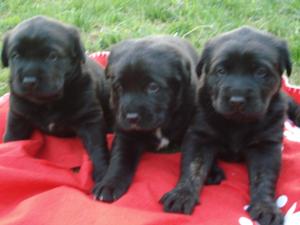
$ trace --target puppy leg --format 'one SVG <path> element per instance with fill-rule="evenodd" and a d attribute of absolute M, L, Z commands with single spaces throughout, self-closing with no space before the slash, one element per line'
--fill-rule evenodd
<path fill-rule="evenodd" d="M 188 133 L 184 141 L 182 149 L 183 149 L 181 167 L 181 173 L 180 178 L 175 188 L 171 191 L 167 193 L 160 199 L 160 203 L 164 204 L 164 211 L 169 212 L 181 213 L 188 214 L 192 214 L 195 205 L 199 203 L 198 197 L 204 183 L 214 160 L 215 154 L 213 150 L 215 146 L 202 144 L 199 137 L 196 134 Z"/>
<path fill-rule="evenodd" d="M 288 113 L 288 118 L 294 122 L 296 124 L 294 125 L 300 126 L 300 105 L 293 100 L 292 97 L 285 95 L 286 101 L 287 99 L 288 106 L 287 115 Z"/>
<path fill-rule="evenodd" d="M 260 147 L 256 149 L 248 149 L 246 157 L 250 181 L 250 193 L 251 199 L 250 206 L 248 210 L 253 220 L 257 221 L 263 225 L 283 225 L 283 216 L 280 211 L 277 207 L 274 201 L 275 188 L 278 175 L 280 167 L 281 155 L 281 144 L 265 144 L 264 146 L 260 145 Z"/>
<path fill-rule="evenodd" d="M 116 134 L 113 144 L 112 149 L 112 153 L 108 170 L 103 179 L 102 182 L 96 185 L 93 192 L 96 198 L 102 201 L 108 202 L 112 202 L 118 199 L 126 192 L 130 185 L 132 181 L 134 175 L 135 169 L 139 161 L 142 152 L 144 147 L 133 138 L 128 137 L 124 134 Z"/>
<path fill-rule="evenodd" d="M 217 162 L 214 162 L 205 182 L 206 185 L 217 185 L 221 183 L 225 178 L 226 180 L 225 174 L 223 170 L 223 169 L 218 166 Z"/>
<path fill-rule="evenodd" d="M 93 163 L 94 168 L 93 171 L 93 177 L 95 181 L 96 182 L 100 182 L 102 179 L 107 169 L 108 165 L 109 157 L 109 153 L 107 148 L 107 144 L 105 131 L 103 127 L 100 126 L 101 122 L 96 122 L 98 123 L 88 124 L 82 125 L 78 130 L 78 135 L 81 139 Z"/>
<path fill-rule="evenodd" d="M 14 141 L 19 140 L 24 140 L 29 139 L 33 131 L 33 127 L 28 121 L 21 117 L 10 111 L 8 116 L 8 120 L 5 134 L 4 135 L 4 139 L 3 137 L 4 142 Z"/>

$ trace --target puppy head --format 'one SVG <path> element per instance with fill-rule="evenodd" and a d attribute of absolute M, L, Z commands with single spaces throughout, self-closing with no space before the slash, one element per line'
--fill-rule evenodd
<path fill-rule="evenodd" d="M 66 25 L 52 19 L 40 16 L 37 16 L 30 19 L 26 20 L 7 33 L 4 40 L 1 57 L 3 66 L 10 68 L 10 86 L 12 93 L 34 102 L 47 102 L 51 100 L 56 99 L 62 96 L 65 82 L 70 79 L 76 68 L 85 61 L 84 50 L 80 41 L 78 31 L 74 27 Z"/>
<path fill-rule="evenodd" d="M 156 40 L 140 39 L 142 40 L 133 40 L 121 42 L 112 48 L 108 65 L 106 69 L 106 74 L 112 82 L 112 95 L 111 103 L 115 113 L 116 118 L 116 122 L 119 128 L 128 131 L 152 131 L 163 126 L 168 123 L 171 116 L 182 103 L 183 87 L 189 85 L 190 79 L 190 61 L 177 49 L 173 46 Z"/>
<path fill-rule="evenodd" d="M 200 61 L 197 67 L 197 72 L 201 79 L 201 83 L 206 87 L 210 94 L 213 107 L 219 113 L 226 117 L 236 120 L 251 120 L 261 118 L 267 111 L 270 103 L 273 97 L 280 89 L 282 73 L 286 70 L 289 76 L 291 72 L 291 65 L 288 48 L 285 42 L 270 34 L 246 27 L 241 28 L 224 34 L 213 39 L 207 43 L 204 50 Z"/>

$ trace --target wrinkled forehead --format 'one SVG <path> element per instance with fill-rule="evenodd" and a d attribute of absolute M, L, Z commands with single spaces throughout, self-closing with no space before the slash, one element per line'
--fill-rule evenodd
<path fill-rule="evenodd" d="M 32 51 L 42 51 L 40 50 L 47 51 L 54 49 L 58 51 L 62 51 L 62 49 L 70 45 L 69 43 L 70 41 L 67 34 L 68 30 L 64 27 L 57 24 L 45 23 L 44 25 L 40 24 L 22 24 L 14 29 L 11 34 L 8 45 L 9 45 L 9 50 L 17 50 L 21 51 L 30 49 Z"/>
<path fill-rule="evenodd" d="M 249 64 L 258 63 L 263 63 L 276 64 L 278 57 L 278 52 L 276 48 L 270 44 L 257 40 L 240 41 L 238 40 L 229 40 L 223 43 L 220 42 L 215 46 L 212 57 L 212 64 L 225 63 L 236 63 L 234 64 L 241 63 Z"/>
<path fill-rule="evenodd" d="M 153 59 L 149 60 L 145 58 L 141 58 L 139 59 L 127 59 L 120 62 L 117 65 L 113 66 L 114 74 L 117 80 L 126 85 L 138 86 L 152 82 L 156 82 L 163 86 L 167 86 L 167 83 L 172 76 L 172 70 L 174 73 L 174 69 L 170 63 L 157 60 Z"/>

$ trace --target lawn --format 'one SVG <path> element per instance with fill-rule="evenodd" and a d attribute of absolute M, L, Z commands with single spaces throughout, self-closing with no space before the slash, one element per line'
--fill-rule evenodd
<path fill-rule="evenodd" d="M 269 31 L 287 40 L 290 48 L 293 61 L 294 69 L 292 80 L 293 83 L 300 84 L 300 0 L 250 0 L 246 1 L 240 0 L 163 0 L 91 0 L 87 1 L 79 0 L 0 0 L 0 39 L 2 40 L 6 31 L 10 29 L 23 20 L 31 17 L 35 15 L 47 15 L 79 27 L 87 51 L 91 52 L 108 49 L 110 45 L 126 38 L 140 37 L 153 34 L 168 34 L 175 35 L 189 39 L 198 49 L 200 52 L 205 42 L 210 38 L 222 32 L 227 31 L 245 24 Z M 0 68 L 0 95 L 7 91 L 7 69 Z"/>

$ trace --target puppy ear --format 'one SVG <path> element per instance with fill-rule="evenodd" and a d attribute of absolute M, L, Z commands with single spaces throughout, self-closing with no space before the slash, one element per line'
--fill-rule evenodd
<path fill-rule="evenodd" d="M 176 90 L 176 98 L 174 106 L 174 111 L 178 110 L 181 106 L 183 103 L 190 88 L 192 77 L 194 72 L 195 66 L 194 67 L 190 59 L 184 57 L 178 60 L 177 60 L 175 64 L 179 72 L 178 76 L 176 76 L 176 87 L 172 89 Z"/>
<path fill-rule="evenodd" d="M 110 53 L 107 60 L 107 64 L 105 68 L 105 77 L 106 79 L 110 79 L 112 76 L 112 70 L 111 65 L 112 67 L 113 52 L 110 52 Z"/>
<path fill-rule="evenodd" d="M 205 59 L 203 58 L 203 54 L 200 58 L 200 60 L 197 65 L 196 67 L 196 71 L 198 78 L 200 78 L 202 73 L 203 68 L 205 63 Z"/>
<path fill-rule="evenodd" d="M 287 43 L 285 41 L 281 41 L 281 42 L 278 48 L 279 50 L 279 55 L 280 53 L 279 60 L 279 69 L 281 74 L 283 74 L 284 71 L 286 71 L 286 73 L 289 77 L 292 71 L 292 64 L 288 47 Z"/>
<path fill-rule="evenodd" d="M 9 32 L 5 35 L 2 48 L 1 57 L 1 59 L 3 67 L 8 67 L 9 65 L 9 59 L 7 50 L 8 46 L 9 34 Z"/>
<path fill-rule="evenodd" d="M 86 59 L 84 46 L 83 46 L 78 29 L 74 27 L 71 27 L 69 28 L 70 32 L 70 40 L 72 41 L 71 45 L 72 51 L 73 58 L 74 57 L 82 63 L 85 63 Z"/>
<path fill-rule="evenodd" d="M 113 76 L 112 71 L 114 67 L 115 64 L 119 62 L 119 60 L 123 57 L 125 58 L 129 56 L 125 53 L 127 53 L 131 43 L 133 42 L 129 40 L 127 40 L 117 43 L 110 47 L 109 51 L 110 51 L 107 62 L 107 65 L 105 69 L 105 76 L 107 79 L 112 77 Z"/>
<path fill-rule="evenodd" d="M 207 66 L 209 61 L 210 53 L 211 50 L 210 49 L 208 46 L 208 45 L 207 43 L 203 51 L 201 57 L 200 55 L 200 60 L 197 65 L 196 68 L 196 72 L 199 79 L 205 70 L 206 74 L 208 69 L 208 67 Z"/>
<path fill-rule="evenodd" d="M 183 59 L 182 66 L 182 71 L 184 75 L 184 79 L 183 81 L 187 84 L 185 85 L 189 85 L 191 81 L 192 72 L 192 68 L 191 61 L 189 59 L 185 59 L 184 61 Z"/>
<path fill-rule="evenodd" d="M 108 79 L 111 77 L 111 72 L 109 64 L 109 62 L 105 68 L 104 73 L 105 71 L 105 78 Z"/>

